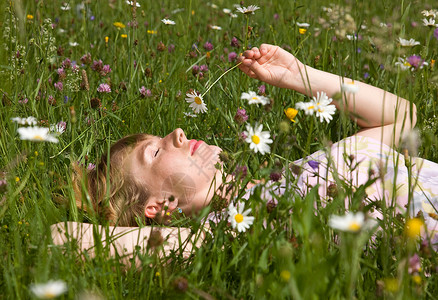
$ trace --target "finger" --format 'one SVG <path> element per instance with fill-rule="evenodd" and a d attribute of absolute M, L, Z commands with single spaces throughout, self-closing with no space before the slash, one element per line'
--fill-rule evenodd
<path fill-rule="evenodd" d="M 260 47 L 261 56 L 262 55 L 266 55 L 271 47 L 273 46 L 269 44 L 262 44 Z"/>
<path fill-rule="evenodd" d="M 259 59 L 261 56 L 259 49 L 257 47 L 253 47 L 255 48 L 252 48 L 253 54 L 253 58 L 255 59 Z"/>
<path fill-rule="evenodd" d="M 246 58 L 252 58 L 254 54 L 255 53 L 251 50 L 247 50 L 243 52 L 243 56 Z"/>

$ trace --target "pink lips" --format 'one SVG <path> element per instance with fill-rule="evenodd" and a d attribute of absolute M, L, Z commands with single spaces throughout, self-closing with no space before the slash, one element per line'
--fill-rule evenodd
<path fill-rule="evenodd" d="M 200 147 L 203 142 L 204 141 L 199 141 L 192 139 L 194 140 L 190 140 L 191 155 L 193 155 L 198 148 Z"/>

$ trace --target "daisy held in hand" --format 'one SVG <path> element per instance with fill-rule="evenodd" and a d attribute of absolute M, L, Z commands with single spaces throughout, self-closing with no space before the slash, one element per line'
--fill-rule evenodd
<path fill-rule="evenodd" d="M 191 92 L 186 94 L 187 98 L 185 98 L 185 99 L 187 103 L 190 103 L 190 106 L 192 109 L 196 114 L 200 113 L 204 113 L 208 110 L 206 105 L 203 100 L 203 98 L 201 94 L 195 91 L 193 91 Z"/>

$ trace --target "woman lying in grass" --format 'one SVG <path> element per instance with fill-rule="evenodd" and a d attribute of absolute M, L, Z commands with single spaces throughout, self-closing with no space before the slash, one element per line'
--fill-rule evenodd
<path fill-rule="evenodd" d="M 287 189 L 293 189 L 302 196 L 316 186 L 322 202 L 334 199 L 329 187 L 344 182 L 358 189 L 363 187 L 366 194 L 359 199 L 350 195 L 341 195 L 339 205 L 353 211 L 364 210 L 373 218 L 383 218 L 381 211 L 387 208 L 393 215 L 397 213 L 406 214 L 407 207 L 409 216 L 424 218 L 430 236 L 437 230 L 438 165 L 429 161 L 409 156 L 407 152 L 402 155 L 394 150 L 398 146 L 402 136 L 414 127 L 416 120 L 416 106 L 400 97 L 373 86 L 314 69 L 303 64 L 288 52 L 277 46 L 265 44 L 244 53 L 239 68 L 248 75 L 272 85 L 297 91 L 315 99 L 313 103 L 307 105 L 303 104 L 303 108 L 324 118 L 331 117 L 323 111 L 331 109 L 328 97 L 344 99 L 332 102 L 337 108 L 349 114 L 361 128 L 357 133 L 307 157 L 294 162 L 295 181 L 286 187 L 286 181 L 275 185 L 275 193 L 281 194 Z M 135 226 L 146 219 L 165 223 L 175 214 L 182 213 L 188 216 L 195 214 L 208 205 L 215 194 L 229 204 L 235 196 L 228 192 L 234 180 L 232 175 L 223 176 L 218 156 L 220 148 L 200 141 L 188 139 L 182 129 L 177 129 L 163 138 L 145 134 L 138 134 L 125 137 L 112 146 L 108 157 L 104 156 L 96 169 L 85 174 L 78 170 L 75 175 L 77 206 L 85 211 L 92 212 L 117 226 Z M 258 132 L 248 133 L 255 147 L 263 146 Z M 170 237 L 170 244 L 178 245 L 178 237 Z M 335 97 L 343 86 L 343 97 Z M 243 217 L 235 218 L 236 224 L 244 221 Z M 74 223 L 69 230 L 77 230 L 78 223 Z M 138 240 L 138 231 L 134 231 L 132 238 Z M 136 243 L 123 244 L 132 249 Z M 246 186 L 248 191 L 256 182 Z M 65 229 L 58 225 L 63 235 Z M 352 226 L 351 231 L 361 229 Z"/>

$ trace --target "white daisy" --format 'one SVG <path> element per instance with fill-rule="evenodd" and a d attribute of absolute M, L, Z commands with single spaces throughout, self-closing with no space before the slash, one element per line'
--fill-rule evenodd
<path fill-rule="evenodd" d="M 310 25 L 311 24 L 305 23 L 296 22 L 296 25 L 299 27 L 304 28 L 308 28 Z"/>
<path fill-rule="evenodd" d="M 403 70 L 406 70 L 411 68 L 412 67 L 411 65 L 405 58 L 399 57 L 397 62 L 395 62 L 395 65 L 400 67 L 402 71 Z"/>
<path fill-rule="evenodd" d="M 295 104 L 295 108 L 298 109 L 302 110 L 304 111 L 306 115 L 313 115 L 316 109 L 315 103 L 312 101 L 308 102 L 299 102 Z"/>
<path fill-rule="evenodd" d="M 197 115 L 190 112 L 183 112 L 183 113 L 186 117 L 190 117 L 194 118 L 198 116 Z"/>
<path fill-rule="evenodd" d="M 433 9 L 429 10 L 423 10 L 421 13 L 424 15 L 422 16 L 429 17 L 438 17 L 438 11 Z"/>
<path fill-rule="evenodd" d="M 177 24 L 173 21 L 169 19 L 163 19 L 161 20 L 164 24 L 169 25 L 174 25 Z"/>
<path fill-rule="evenodd" d="M 67 122 L 60 121 L 60 122 L 56 124 L 52 124 L 50 127 L 50 132 L 51 132 L 59 136 L 60 135 L 65 132 L 67 124 L 65 123 Z"/>
<path fill-rule="evenodd" d="M 423 25 L 426 26 L 434 27 L 438 26 L 438 24 L 435 24 L 436 20 L 433 18 L 431 18 L 427 19 L 425 18 L 421 21 L 423 21 Z"/>
<path fill-rule="evenodd" d="M 227 8 L 223 8 L 223 10 L 222 10 L 225 14 L 229 14 L 233 12 L 231 10 Z"/>
<path fill-rule="evenodd" d="M 365 217 L 363 213 L 361 212 L 356 213 L 356 214 L 352 212 L 349 212 L 345 214 L 347 215 L 342 216 L 338 216 L 334 215 L 330 216 L 329 220 L 328 221 L 329 226 L 335 229 L 348 232 L 356 232 L 360 231 L 363 227 L 365 223 Z"/>
<path fill-rule="evenodd" d="M 258 95 L 254 92 L 252 91 L 247 92 L 249 93 L 244 92 L 242 93 L 241 98 L 242 99 L 244 99 L 248 100 L 248 104 L 260 104 L 265 105 L 270 103 L 270 101 L 268 97 Z"/>
<path fill-rule="evenodd" d="M 217 31 L 222 30 L 222 27 L 214 25 L 213 25 L 210 27 L 214 30 L 219 30 Z"/>
<path fill-rule="evenodd" d="M 317 97 L 313 97 L 313 101 L 315 105 L 315 109 L 316 117 L 319 117 L 322 123 L 324 119 L 328 124 L 333 118 L 332 115 L 335 113 L 336 109 L 335 105 L 331 104 L 332 100 L 332 99 L 327 96 L 325 92 L 321 92 L 321 93 L 317 92 Z"/>
<path fill-rule="evenodd" d="M 239 202 L 238 209 L 231 203 L 230 204 L 228 208 L 228 213 L 229 215 L 228 220 L 231 224 L 234 230 L 237 227 L 238 232 L 245 232 L 253 223 L 255 218 L 253 216 L 249 216 L 247 215 L 251 212 L 251 208 L 248 209 L 244 211 L 245 204 L 243 202 Z"/>
<path fill-rule="evenodd" d="M 263 127 L 262 123 L 258 126 L 257 127 L 257 123 L 254 128 L 250 126 L 252 125 L 247 124 L 246 127 L 247 131 L 243 132 L 246 137 L 245 142 L 249 143 L 250 145 L 250 149 L 255 151 L 255 153 L 260 152 L 262 155 L 270 152 L 270 146 L 267 144 L 271 144 L 273 142 L 270 138 L 270 132 L 268 131 L 262 131 Z"/>
<path fill-rule="evenodd" d="M 17 129 L 18 134 L 19 132 L 20 138 L 21 140 L 40 141 L 44 141 L 56 143 L 58 142 L 58 139 L 49 133 L 49 128 L 43 127 L 38 127 L 34 126 L 36 127 L 21 127 Z"/>
<path fill-rule="evenodd" d="M 126 3 L 132 6 L 134 6 L 134 1 L 131 1 L 127 0 Z M 135 3 L 136 7 L 141 7 L 141 6 L 138 2 L 138 1 Z"/>
<path fill-rule="evenodd" d="M 186 102 L 189 103 L 190 103 L 190 107 L 197 114 L 201 112 L 202 113 L 206 112 L 208 110 L 206 105 L 204 102 L 202 97 L 200 93 L 198 93 L 195 91 L 186 94 L 187 98 L 185 98 Z"/>
<path fill-rule="evenodd" d="M 67 285 L 64 281 L 60 280 L 56 280 L 56 281 L 51 280 L 46 283 L 42 284 L 34 284 L 30 286 L 30 290 L 35 294 L 35 296 L 41 299 L 52 299 L 57 297 L 63 294 L 67 291 Z"/>
<path fill-rule="evenodd" d="M 67 3 L 63 3 L 61 7 L 60 8 L 61 10 L 66 11 L 70 10 L 71 8 L 69 4 Z"/>
<path fill-rule="evenodd" d="M 28 116 L 30 117 L 24 118 L 17 117 L 11 118 L 12 121 L 18 123 L 16 124 L 25 125 L 30 125 L 32 126 L 37 124 L 37 119 L 34 117 L 32 116 Z"/>
<path fill-rule="evenodd" d="M 346 38 L 349 40 L 357 40 L 358 39 L 357 35 L 348 35 L 347 33 Z"/>
<path fill-rule="evenodd" d="M 69 42 L 69 45 L 73 47 L 75 47 L 79 45 L 79 43 L 75 42 Z"/>
<path fill-rule="evenodd" d="M 399 42 L 402 47 L 411 47 L 416 45 L 420 45 L 420 42 L 415 40 L 415 39 L 412 38 L 409 40 L 401 38 L 399 38 Z"/>
<path fill-rule="evenodd" d="M 255 5 L 251 5 L 247 7 L 239 7 L 235 8 L 238 9 L 236 10 L 244 14 L 254 14 L 254 11 L 259 9 L 261 8 Z"/>
<path fill-rule="evenodd" d="M 346 83 L 342 83 L 341 86 L 342 91 L 353 94 L 356 94 L 359 90 L 359 85 L 355 84 L 354 81 L 353 81 Z"/>

